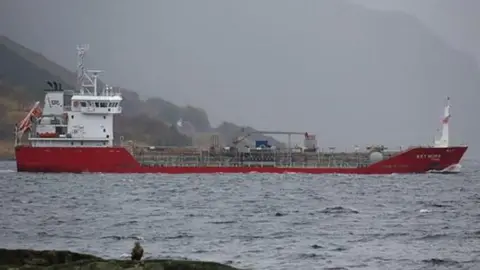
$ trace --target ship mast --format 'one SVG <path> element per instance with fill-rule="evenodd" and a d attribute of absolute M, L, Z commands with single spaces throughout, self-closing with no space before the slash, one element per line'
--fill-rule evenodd
<path fill-rule="evenodd" d="M 84 57 L 86 52 L 89 48 L 89 47 L 88 43 L 84 45 L 78 45 L 77 48 L 77 78 L 76 91 L 81 93 L 82 95 L 84 94 L 83 83 L 84 79 L 85 69 L 83 62 Z"/>
<path fill-rule="evenodd" d="M 77 46 L 77 83 L 76 90 L 82 95 L 86 94 L 96 96 L 98 95 L 97 82 L 97 78 L 99 74 L 103 72 L 102 70 L 86 70 L 84 64 L 84 59 L 85 55 L 89 48 L 88 44 L 82 45 Z"/>
<path fill-rule="evenodd" d="M 442 130 L 440 139 L 435 141 L 435 147 L 439 147 L 440 148 L 449 146 L 449 121 L 451 116 L 450 111 L 450 99 L 451 98 L 447 97 L 446 104 L 444 111 L 444 114 L 442 120 Z"/>

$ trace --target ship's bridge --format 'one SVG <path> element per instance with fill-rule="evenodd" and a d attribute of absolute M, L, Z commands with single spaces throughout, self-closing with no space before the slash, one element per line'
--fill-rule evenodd
<path fill-rule="evenodd" d="M 113 115 L 122 113 L 122 108 L 120 105 L 123 98 L 118 94 L 108 94 L 104 93 L 101 95 L 89 95 L 81 94 L 72 96 L 71 103 L 71 110 L 68 114 L 68 131 L 74 139 L 83 140 L 88 138 L 97 140 L 101 139 L 107 141 L 107 145 L 113 145 Z"/>
<path fill-rule="evenodd" d="M 122 108 L 120 105 L 122 98 L 120 95 L 110 95 L 112 96 L 104 95 L 100 96 L 86 95 L 73 95 L 71 101 L 71 107 L 72 112 L 80 112 L 86 114 L 119 114 L 122 112 Z"/>
<path fill-rule="evenodd" d="M 53 89 L 47 89 L 46 94 L 44 112 L 32 129 L 30 140 L 33 146 L 43 146 L 47 145 L 51 147 L 79 146 L 88 147 L 109 146 L 113 145 L 113 121 L 114 115 L 122 113 L 121 103 L 123 99 L 120 93 L 115 93 L 112 88 L 105 84 L 102 90 L 98 89 L 97 80 L 98 75 L 103 72 L 100 70 L 86 70 L 83 64 L 83 59 L 88 46 L 78 46 L 77 51 L 78 60 L 77 67 L 77 88 L 73 95 L 68 95 L 68 101 L 65 101 L 65 93 L 59 84 L 55 82 L 47 82 Z M 29 127 L 25 119 L 23 126 Z M 34 113 L 33 108 L 28 117 Z"/>

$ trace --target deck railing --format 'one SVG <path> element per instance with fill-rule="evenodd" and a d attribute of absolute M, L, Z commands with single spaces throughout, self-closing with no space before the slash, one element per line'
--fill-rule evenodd
<path fill-rule="evenodd" d="M 175 149 L 165 149 L 131 148 L 126 147 L 141 164 L 152 166 L 173 166 L 180 167 L 213 166 L 229 166 L 236 167 L 240 166 L 261 167 L 347 167 L 351 168 L 356 167 L 363 167 L 371 164 L 370 157 L 368 152 L 347 153 L 333 153 L 311 152 L 294 153 L 282 151 L 275 151 L 263 153 L 249 154 L 236 153 L 231 155 L 191 149 Z"/>

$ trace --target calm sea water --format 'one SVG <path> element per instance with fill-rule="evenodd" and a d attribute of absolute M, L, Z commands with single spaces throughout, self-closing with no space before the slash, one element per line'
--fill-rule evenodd
<path fill-rule="evenodd" d="M 119 258 L 130 250 L 135 239 L 141 239 L 149 257 L 183 257 L 229 263 L 236 267 L 256 269 L 397 269 L 480 269 L 480 163 L 468 160 L 464 165 L 464 172 L 457 175 L 399 175 L 377 176 L 292 175 L 255 174 L 241 175 L 134 175 L 70 174 L 37 174 L 17 173 L 13 162 L 0 162 L 0 243 L 3 248 L 63 249 L 89 253 L 104 257 Z"/>

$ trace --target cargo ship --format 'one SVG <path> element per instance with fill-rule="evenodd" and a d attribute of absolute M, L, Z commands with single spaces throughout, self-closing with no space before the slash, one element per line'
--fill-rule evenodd
<path fill-rule="evenodd" d="M 459 172 L 460 162 L 468 147 L 464 145 L 450 146 L 449 140 L 450 101 L 448 97 L 443 116 L 441 137 L 428 146 L 418 146 L 393 150 L 381 145 L 373 145 L 348 151 L 336 151 L 334 147 L 322 148 L 317 145 L 316 135 L 306 132 L 277 132 L 259 131 L 258 133 L 284 134 L 288 136 L 288 145 L 281 147 L 271 146 L 268 141 L 260 140 L 251 145 L 245 143 L 247 137 L 253 134 L 239 131 L 239 136 L 230 143 L 221 145 L 218 135 L 212 135 L 208 146 L 194 146 L 182 147 L 141 145 L 120 138 L 118 142 L 114 141 L 113 117 L 122 113 L 122 95 L 107 85 L 99 87 L 98 77 L 102 70 L 87 70 L 84 66 L 84 58 L 89 46 L 83 45 L 77 47 L 77 85 L 75 90 L 64 90 L 59 83 L 49 81 L 43 104 L 36 102 L 23 120 L 15 126 L 15 150 L 17 170 L 21 172 L 90 173 L 163 173 L 167 174 L 234 173 L 297 173 L 320 174 L 398 174 L 435 172 L 444 173 Z M 304 145 L 292 147 L 290 138 L 295 134 L 303 137 Z"/>

